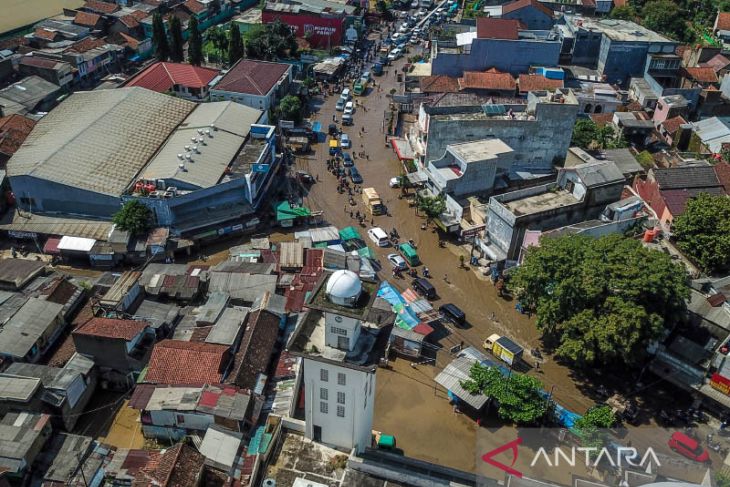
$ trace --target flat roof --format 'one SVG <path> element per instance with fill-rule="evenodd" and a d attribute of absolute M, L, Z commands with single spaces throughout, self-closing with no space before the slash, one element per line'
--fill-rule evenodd
<path fill-rule="evenodd" d="M 570 16 L 566 15 L 565 17 L 568 22 L 587 30 L 595 30 L 601 32 L 614 41 L 633 42 L 668 43 L 679 44 L 666 37 L 636 23 L 628 20 L 611 19 L 601 19 L 577 16 Z"/>
<path fill-rule="evenodd" d="M 29 176 L 80 189 L 119 197 L 172 132 L 195 107 L 194 103 L 140 88 L 134 87 L 74 93 L 38 122 L 24 143 L 9 161 L 7 168 L 9 177 Z"/>
<path fill-rule="evenodd" d="M 502 154 L 514 152 L 509 146 L 500 139 L 484 139 L 479 141 L 450 144 L 446 147 L 448 149 L 466 163 L 481 161 L 488 159 L 493 159 Z"/>
<path fill-rule="evenodd" d="M 575 204 L 580 201 L 570 192 L 563 189 L 559 189 L 556 191 L 546 191 L 542 193 L 506 202 L 500 202 L 517 216 L 525 215 L 542 212 L 552 209 Z"/>
<path fill-rule="evenodd" d="M 5 400 L 23 402 L 28 402 L 34 395 L 41 383 L 41 378 L 25 377 L 7 374 L 0 374 L 0 400 Z"/>
<path fill-rule="evenodd" d="M 236 156 L 248 137 L 251 126 L 261 118 L 262 111 L 233 102 L 227 101 L 200 104 L 175 130 L 159 151 L 141 173 L 140 179 L 153 181 L 159 179 L 178 181 L 197 188 L 212 187 L 220 181 L 229 165 Z"/>

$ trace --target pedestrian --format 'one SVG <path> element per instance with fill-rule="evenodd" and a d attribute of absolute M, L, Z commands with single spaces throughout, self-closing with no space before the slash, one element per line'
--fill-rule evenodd
<path fill-rule="evenodd" d="M 447 274 L 444 274 L 443 280 L 448 283 L 448 278 Z"/>
<path fill-rule="evenodd" d="M 337 115 L 333 114 L 332 119 L 333 122 L 336 122 L 336 116 Z"/>

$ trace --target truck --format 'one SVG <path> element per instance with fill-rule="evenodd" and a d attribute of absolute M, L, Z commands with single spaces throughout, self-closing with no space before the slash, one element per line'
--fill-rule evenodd
<path fill-rule="evenodd" d="M 353 93 L 358 96 L 362 95 L 363 94 L 365 90 L 365 86 L 362 82 L 362 80 L 359 80 L 354 83 L 353 89 Z"/>
<path fill-rule="evenodd" d="M 385 214 L 385 209 L 379 196 L 375 189 L 371 187 L 367 188 L 363 188 L 362 193 L 362 198 L 365 205 L 373 216 Z"/>
<path fill-rule="evenodd" d="M 490 352 L 497 358 L 510 365 L 520 360 L 523 354 L 523 348 L 508 338 L 497 334 L 493 334 L 484 340 L 483 347 Z"/>

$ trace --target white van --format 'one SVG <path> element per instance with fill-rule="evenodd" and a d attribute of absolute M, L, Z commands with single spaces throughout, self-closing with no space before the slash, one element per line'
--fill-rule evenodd
<path fill-rule="evenodd" d="M 342 92 L 340 97 L 341 101 L 342 99 L 345 103 L 350 100 L 351 94 L 350 89 L 348 88 L 344 88 Z"/>
<path fill-rule="evenodd" d="M 386 247 L 390 245 L 390 242 L 388 236 L 384 231 L 384 230 L 379 227 L 374 227 L 367 232 L 369 238 L 380 247 Z"/>

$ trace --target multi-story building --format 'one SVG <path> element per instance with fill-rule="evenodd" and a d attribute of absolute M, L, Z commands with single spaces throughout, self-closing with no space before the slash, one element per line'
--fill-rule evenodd
<path fill-rule="evenodd" d="M 241 59 L 220 78 L 212 81 L 210 91 L 211 101 L 233 101 L 262 111 L 266 113 L 275 106 L 276 101 L 287 94 L 292 78 L 292 66 L 287 64 L 245 59 Z"/>
<path fill-rule="evenodd" d="M 433 40 L 431 49 L 432 75 L 445 75 L 459 77 L 466 71 L 483 71 L 492 68 L 515 75 L 528 72 L 531 66 L 557 66 L 560 58 L 561 42 L 557 33 L 550 30 L 526 30 L 520 20 L 482 17 L 477 19 L 476 30 L 455 35 L 456 41 Z"/>
<path fill-rule="evenodd" d="M 622 85 L 627 83 L 630 77 L 644 75 L 648 54 L 659 54 L 674 55 L 678 43 L 631 21 L 615 19 L 599 19 L 565 14 L 559 21 L 558 29 L 562 42 L 562 57 L 565 62 L 595 68 L 602 77 L 602 81 Z"/>
<path fill-rule="evenodd" d="M 276 156 L 274 127 L 260 124 L 265 112 L 231 102 L 199 104 L 135 87 L 75 93 L 39 122 L 27 139 L 34 143 L 24 145 L 8 163 L 8 173 L 20 206 L 35 213 L 84 215 L 109 220 L 124 201 L 139 200 L 152 210 L 157 226 L 169 227 L 172 233 L 193 235 L 205 227 L 214 227 L 237 220 L 256 211 L 276 174 L 280 158 Z"/>
<path fill-rule="evenodd" d="M 425 147 L 424 166 L 443 157 L 449 145 L 456 144 L 469 140 L 499 139 L 514 151 L 514 162 L 511 166 L 510 177 L 518 177 L 518 172 L 550 173 L 556 163 L 564 159 L 570 144 L 572 130 L 578 112 L 578 103 L 572 91 L 567 89 L 550 92 L 530 92 L 526 103 L 522 100 L 509 100 L 503 104 L 497 103 L 467 106 L 430 106 L 422 103 L 419 113 L 419 135 L 415 145 Z"/>
<path fill-rule="evenodd" d="M 302 385 L 305 399 L 306 437 L 315 441 L 361 452 L 371 444 L 377 363 L 387 342 L 387 331 L 380 329 L 377 323 L 371 321 L 369 315 L 378 288 L 375 283 L 361 281 L 353 271 L 340 270 L 324 276 L 308 301 L 309 311 L 301 318 L 288 343 L 288 348 L 291 353 L 302 357 Z"/>

